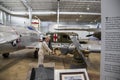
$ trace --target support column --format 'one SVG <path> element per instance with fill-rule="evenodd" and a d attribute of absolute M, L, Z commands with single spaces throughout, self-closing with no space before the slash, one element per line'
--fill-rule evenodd
<path fill-rule="evenodd" d="M 59 12 L 59 6 L 60 0 L 56 1 L 58 2 L 57 13 L 57 24 L 59 27 L 59 14 L 60 10 Z"/>
<path fill-rule="evenodd" d="M 32 10 L 29 6 L 28 10 L 29 14 L 29 24 L 31 27 L 32 17 Z"/>

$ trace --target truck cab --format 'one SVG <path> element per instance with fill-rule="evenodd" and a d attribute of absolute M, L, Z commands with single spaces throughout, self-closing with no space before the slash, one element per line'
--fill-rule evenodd
<path fill-rule="evenodd" d="M 78 40 L 78 34 L 73 32 L 49 32 L 45 34 L 48 35 L 49 35 L 51 39 L 51 43 L 54 50 L 59 49 L 60 49 L 61 53 L 66 54 L 71 50 L 72 50 L 76 47 L 73 45 L 72 39 L 71 41 L 71 37 L 75 36 Z"/>

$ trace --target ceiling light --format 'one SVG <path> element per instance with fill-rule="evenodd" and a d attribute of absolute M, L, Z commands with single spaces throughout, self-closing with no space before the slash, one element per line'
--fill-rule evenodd
<path fill-rule="evenodd" d="M 92 23 L 94 22 L 89 22 Z"/>
<path fill-rule="evenodd" d="M 82 15 L 78 16 L 81 17 L 82 17 Z"/>
<path fill-rule="evenodd" d="M 97 20 L 94 20 L 95 23 Z"/>
<path fill-rule="evenodd" d="M 88 8 L 87 6 L 87 10 L 90 10 L 89 6 Z"/>
<path fill-rule="evenodd" d="M 77 22 L 79 19 L 76 19 Z"/>

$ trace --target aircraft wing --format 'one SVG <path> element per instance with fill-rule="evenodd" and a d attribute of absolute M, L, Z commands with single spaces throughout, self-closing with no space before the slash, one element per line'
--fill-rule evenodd
<path fill-rule="evenodd" d="M 39 41 L 41 33 L 31 28 L 32 27 L 27 28 L 19 27 L 20 28 L 13 27 L 16 31 L 17 33 L 21 35 L 20 40 L 21 38 L 21 43 L 20 41 L 19 46 L 24 46 L 26 48 L 30 49 L 39 48 Z"/>
<path fill-rule="evenodd" d="M 27 46 L 25 47 L 29 49 L 40 48 L 41 44 L 40 42 L 35 42 L 31 44 L 30 44 Z"/>
<path fill-rule="evenodd" d="M 5 44 L 3 43 L 11 42 L 19 38 L 19 35 L 15 34 L 16 33 L 4 32 L 0 32 L 0 44 Z"/>
<path fill-rule="evenodd" d="M 98 32 L 94 32 L 93 34 L 86 35 L 86 37 L 90 37 L 95 39 L 95 38 L 99 40 L 101 40 L 101 31 L 96 31 Z"/>
<path fill-rule="evenodd" d="M 91 52 L 101 52 L 101 45 L 95 44 L 81 44 L 82 48 L 85 49 L 89 50 Z"/>
<path fill-rule="evenodd" d="M 76 27 L 63 27 L 59 28 L 55 28 L 55 30 L 71 30 L 80 31 L 84 31 L 95 32 L 97 30 L 99 29 L 93 28 L 88 28 L 84 27 L 86 28 L 82 28 L 78 27 L 80 28 Z"/>

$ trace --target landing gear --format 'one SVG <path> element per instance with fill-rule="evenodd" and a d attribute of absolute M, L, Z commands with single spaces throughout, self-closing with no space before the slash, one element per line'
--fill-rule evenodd
<path fill-rule="evenodd" d="M 5 53 L 1 55 L 5 58 L 8 58 L 9 57 L 9 53 Z"/>
<path fill-rule="evenodd" d="M 38 54 L 39 48 L 36 48 L 35 52 L 34 50 L 34 58 L 38 58 Z"/>

